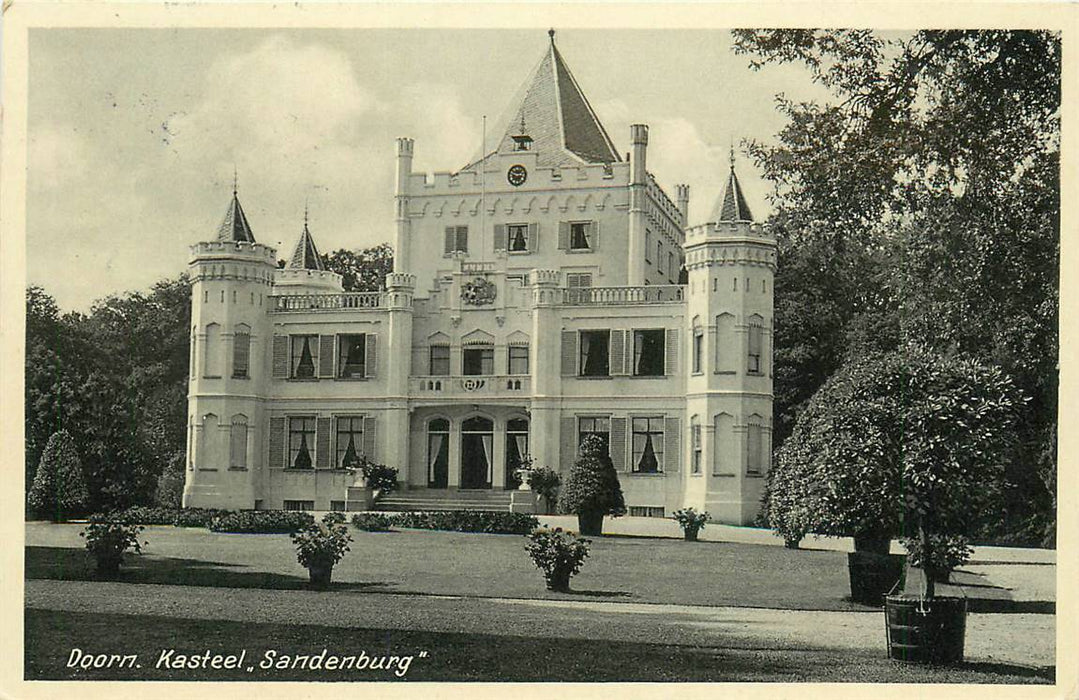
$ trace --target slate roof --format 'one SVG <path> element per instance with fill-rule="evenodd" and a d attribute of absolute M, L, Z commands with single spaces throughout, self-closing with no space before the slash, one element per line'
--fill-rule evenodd
<path fill-rule="evenodd" d="M 326 270 L 305 220 L 304 227 L 287 267 L 289 269 Z"/>
<path fill-rule="evenodd" d="M 732 159 L 729 177 L 722 195 L 716 202 L 710 220 L 714 222 L 752 222 L 753 218 L 736 175 Z"/>
<path fill-rule="evenodd" d="M 236 193 L 234 190 L 232 200 L 217 233 L 217 241 L 240 241 L 254 243 L 255 239 L 239 201 Z"/>
<path fill-rule="evenodd" d="M 545 167 L 577 166 L 583 163 L 608 163 L 621 161 L 613 143 L 555 45 L 552 31 L 549 45 L 538 65 L 524 85 L 496 151 L 500 153 L 514 152 L 516 144 L 513 137 L 523 133 L 533 139 L 531 150 L 537 153 L 538 165 Z M 491 154 L 483 154 L 484 159 Z"/>

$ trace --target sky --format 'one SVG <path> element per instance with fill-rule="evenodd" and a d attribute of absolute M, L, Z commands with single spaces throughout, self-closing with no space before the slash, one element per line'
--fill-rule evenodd
<path fill-rule="evenodd" d="M 279 258 L 288 256 L 302 229 L 305 201 L 309 207 L 310 228 L 321 251 L 370 246 L 393 240 L 394 138 L 415 138 L 415 171 L 455 171 L 479 151 L 485 114 L 492 130 L 547 48 L 547 29 L 33 29 L 30 37 L 27 256 L 28 283 L 43 286 L 64 310 L 87 311 L 94 299 L 147 287 L 185 271 L 190 244 L 212 239 L 229 203 L 235 171 L 240 197 L 257 241 L 278 247 Z M 777 92 L 797 100 L 823 97 L 804 69 L 788 65 L 751 71 L 746 57 L 734 55 L 729 31 L 565 29 L 556 33 L 558 47 L 621 154 L 629 150 L 629 124 L 646 123 L 650 128 L 648 167 L 671 197 L 678 182 L 691 185 L 690 223 L 704 222 L 728 171 L 728 147 L 745 139 L 772 141 L 785 122 L 774 106 Z M 740 154 L 737 168 L 756 219 L 767 215 L 769 186 Z"/>

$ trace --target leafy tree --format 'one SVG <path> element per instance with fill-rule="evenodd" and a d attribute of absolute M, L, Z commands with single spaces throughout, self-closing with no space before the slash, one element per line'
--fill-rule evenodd
<path fill-rule="evenodd" d="M 942 354 L 910 345 L 896 352 L 866 356 L 849 362 L 818 391 L 798 419 L 793 434 L 778 451 L 771 484 L 769 510 L 774 528 L 787 539 L 809 531 L 831 536 L 855 536 L 868 533 L 917 535 L 926 559 L 932 560 L 931 536 L 969 535 L 979 519 L 999 506 L 1006 462 L 1013 458 L 1013 427 L 1023 399 L 1009 377 L 1000 369 L 963 356 Z"/>
<path fill-rule="evenodd" d="M 863 352 L 893 349 L 910 340 L 944 352 L 962 352 L 1003 368 L 1030 399 L 1019 414 L 1020 453 L 1006 469 L 1007 516 L 994 529 L 1014 529 L 1021 519 L 1052 532 L 1054 518 L 1059 237 L 1060 36 L 1042 31 L 923 31 L 888 38 L 869 30 L 747 30 L 735 32 L 736 50 L 750 57 L 753 68 L 780 63 L 800 63 L 829 96 L 820 102 L 798 103 L 780 96 L 776 103 L 788 120 L 774 144 L 750 143 L 749 150 L 775 188 L 773 197 L 780 256 L 776 282 L 776 444 L 788 435 L 799 410 L 840 363 Z"/>
<path fill-rule="evenodd" d="M 53 434 L 47 443 L 29 493 L 28 502 L 32 512 L 40 516 L 47 516 L 55 522 L 65 521 L 70 515 L 80 514 L 85 511 L 89 501 L 89 495 L 78 453 L 71 435 L 67 431 L 61 430 Z"/>
<path fill-rule="evenodd" d="M 620 516 L 627 512 L 617 474 L 608 453 L 605 441 L 598 436 L 590 435 L 583 440 L 580 446 L 580 455 L 575 463 L 559 497 L 560 510 L 566 513 L 574 513 L 586 519 L 590 516 L 598 519 L 601 526 L 603 515 Z M 585 532 L 582 534 L 598 534 L 598 532 Z"/>
<path fill-rule="evenodd" d="M 388 242 L 370 248 L 353 250 L 341 249 L 322 256 L 326 268 L 342 275 L 345 292 L 372 292 L 384 289 L 386 276 L 393 271 L 393 248 Z"/>
<path fill-rule="evenodd" d="M 178 508 L 182 506 L 182 498 L 186 475 L 186 456 L 184 452 L 176 452 L 170 460 L 158 478 L 154 500 L 156 505 L 169 508 Z"/>

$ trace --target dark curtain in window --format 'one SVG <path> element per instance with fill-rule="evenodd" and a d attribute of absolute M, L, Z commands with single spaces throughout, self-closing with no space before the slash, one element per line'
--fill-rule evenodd
<path fill-rule="evenodd" d="M 638 471 L 652 473 L 658 471 L 658 463 L 653 445 L 652 437 L 649 432 L 646 436 L 646 441 L 642 456 L 638 466 Z"/>
<path fill-rule="evenodd" d="M 303 345 L 299 362 L 297 366 L 295 376 L 298 378 L 313 378 L 315 375 L 315 370 L 312 353 L 310 347 L 310 343 L 311 337 L 303 337 Z"/>
<path fill-rule="evenodd" d="M 312 468 L 312 461 L 306 441 L 306 432 L 301 435 L 301 443 L 293 467 L 297 469 L 308 469 Z"/>

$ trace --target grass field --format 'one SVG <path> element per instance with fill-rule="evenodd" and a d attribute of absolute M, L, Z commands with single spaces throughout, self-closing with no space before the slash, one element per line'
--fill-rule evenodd
<path fill-rule="evenodd" d="M 533 636 L 468 634 L 191 620 L 155 617 L 28 610 L 26 616 L 26 679 L 279 680 L 330 681 L 446 681 L 589 682 L 611 680 L 627 681 L 945 683 L 1052 683 L 1053 671 L 987 663 L 970 663 L 943 669 L 905 665 L 882 659 L 878 651 L 845 652 L 800 648 L 767 648 L 573 639 Z M 252 665 L 262 660 L 266 650 L 285 650 L 292 654 L 318 654 L 324 647 L 336 654 L 358 654 L 362 649 L 371 657 L 427 653 L 427 658 L 414 658 L 404 677 L 385 671 L 283 669 L 229 670 L 170 670 L 153 668 L 163 649 L 177 648 L 177 653 L 197 654 L 208 648 L 234 651 L 243 646 Z M 136 653 L 143 668 L 86 670 L 65 668 L 70 647 L 86 649 L 123 649 L 125 653 Z"/>

